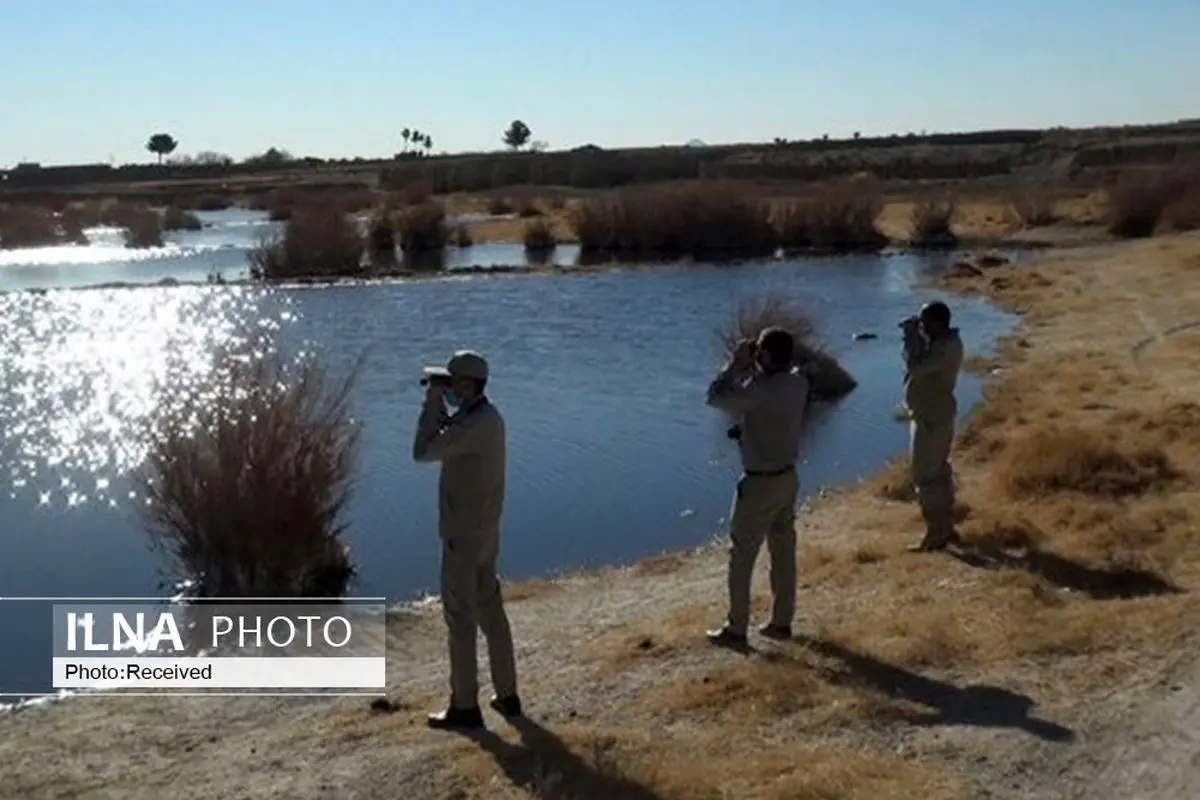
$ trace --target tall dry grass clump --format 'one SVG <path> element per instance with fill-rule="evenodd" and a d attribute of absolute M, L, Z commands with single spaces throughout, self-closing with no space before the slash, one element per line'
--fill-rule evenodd
<path fill-rule="evenodd" d="M 744 300 L 739 304 L 727 323 L 717 330 L 716 336 L 727 357 L 732 355 L 738 343 L 744 339 L 756 339 L 767 327 L 781 327 L 790 332 L 795 340 L 795 363 L 809 378 L 814 399 L 836 400 L 852 392 L 858 383 L 841 364 L 820 346 L 813 320 L 800 304 L 779 294 L 766 294 L 757 298 Z"/>
<path fill-rule="evenodd" d="M 1051 194 L 1043 189 L 1035 187 L 1024 187 L 1013 192 L 1009 199 L 1009 208 L 1012 214 L 1023 227 L 1037 227 L 1053 225 L 1058 221 L 1058 216 L 1055 203 Z"/>
<path fill-rule="evenodd" d="M 557 239 L 550 225 L 543 218 L 536 218 L 526 224 L 523 233 L 523 242 L 526 253 L 537 255 L 550 253 L 557 247 Z"/>
<path fill-rule="evenodd" d="M 769 219 L 769 208 L 756 195 L 732 182 L 720 181 L 700 181 L 682 185 L 632 187 L 620 190 L 613 195 L 583 200 L 573 211 L 571 223 L 580 243 L 581 257 L 586 259 L 623 258 L 654 260 L 672 260 L 687 257 L 697 260 L 718 260 L 772 256 L 778 246 L 778 236 Z"/>
<path fill-rule="evenodd" d="M 372 264 L 378 266 L 387 266 L 395 263 L 396 257 L 397 240 L 392 220 L 392 212 L 385 208 L 374 214 L 368 222 L 367 241 L 367 253 Z"/>
<path fill-rule="evenodd" d="M 1073 492 L 1097 497 L 1120 498 L 1137 495 L 1172 480 L 1176 473 L 1165 453 L 1159 448 L 1150 446 L 1124 447 L 1106 439 L 1102 432 L 1074 428 L 1046 427 L 1009 442 L 997 456 L 992 475 L 1001 488 L 1013 499 L 1029 500 L 1064 492 Z"/>
<path fill-rule="evenodd" d="M 450 234 L 450 239 L 454 246 L 461 248 L 466 248 L 474 246 L 474 239 L 469 227 L 463 224 L 458 224 L 452 230 Z"/>
<path fill-rule="evenodd" d="M 364 250 L 364 237 L 357 223 L 338 205 L 326 203 L 293 207 L 291 218 L 282 234 L 262 241 L 249 255 L 252 277 L 262 280 L 282 280 L 306 277 L 330 277 L 359 275 L 362 271 L 362 258 Z"/>
<path fill-rule="evenodd" d="M 162 229 L 169 231 L 187 230 L 192 231 L 200 230 L 204 227 L 198 216 L 177 206 L 169 206 L 162 212 Z"/>
<path fill-rule="evenodd" d="M 278 354 L 245 358 L 227 354 L 220 358 L 212 385 L 215 396 L 196 397 L 156 419 L 141 480 L 148 501 L 139 508 L 153 546 L 167 556 L 177 577 L 193 582 L 198 597 L 341 597 L 356 573 L 343 539 L 345 524 L 343 518 L 361 434 L 348 409 L 355 373 L 333 382 L 318 362 L 310 359 L 289 366 Z"/>
<path fill-rule="evenodd" d="M 874 181 L 847 179 L 826 184 L 815 191 L 811 196 L 794 200 L 776 208 L 773 220 L 779 232 L 780 243 L 785 250 L 826 252 L 831 253 L 875 252 L 888 245 L 888 239 L 876 225 L 884 205 L 882 193 Z"/>
<path fill-rule="evenodd" d="M 0 248 L 10 249 L 52 246 L 66 243 L 87 244 L 81 226 L 67 213 L 58 214 L 39 206 L 19 204 L 0 206 Z"/>
<path fill-rule="evenodd" d="M 126 247 L 138 249 L 160 247 L 164 246 L 162 220 L 156 211 L 146 208 L 138 208 L 129 212 L 125 218 L 122 233 Z"/>
<path fill-rule="evenodd" d="M 1107 191 L 1107 229 L 1112 235 L 1123 238 L 1141 238 L 1153 236 L 1168 209 L 1186 194 L 1186 183 L 1182 173 L 1166 167 L 1125 172 Z"/>
<path fill-rule="evenodd" d="M 442 204 L 435 201 L 429 201 L 403 210 L 397 216 L 397 225 L 400 246 L 406 257 L 413 259 L 441 253 L 450 240 L 451 231 L 447 224 L 445 210 Z"/>
<path fill-rule="evenodd" d="M 952 199 L 941 200 L 929 199 L 915 204 L 910 213 L 909 231 L 909 244 L 915 247 L 929 249 L 954 248 L 958 243 L 958 238 L 952 228 L 956 207 Z"/>

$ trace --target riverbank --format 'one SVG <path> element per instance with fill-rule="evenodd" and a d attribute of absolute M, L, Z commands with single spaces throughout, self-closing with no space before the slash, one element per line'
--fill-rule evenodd
<path fill-rule="evenodd" d="M 541 796 L 626 797 L 982 797 L 1042 796 L 1090 782 L 1101 764 L 1112 770 L 1091 796 L 1118 796 L 1135 774 L 1120 759 L 1132 733 L 1153 736 L 1155 719 L 1123 715 L 1159 693 L 1170 659 L 1193 654 L 1199 611 L 1186 595 L 1200 580 L 1195 473 L 1200 466 L 1200 237 L 1195 234 L 1049 251 L 1030 261 L 948 279 L 956 290 L 986 293 L 1023 316 L 1023 328 L 1006 343 L 985 403 L 959 437 L 956 460 L 968 547 L 959 555 L 916 556 L 903 551 L 920 531 L 919 516 L 894 473 L 833 492 L 801 515 L 799 641 L 785 645 L 758 641 L 747 656 L 708 648 L 702 631 L 722 616 L 724 555 L 718 546 L 651 559 L 632 567 L 509 587 L 529 724 L 516 732 L 489 714 L 493 734 L 474 741 L 425 730 L 422 715 L 445 700 L 444 631 L 437 607 L 397 610 L 389 621 L 391 711 L 374 711 L 360 700 L 87 697 L 27 710 L 6 719 L 0 757 L 8 766 L 0 797 L 82 797 L 100 791 L 128 798 L 157 798 L 183 783 L 199 798 L 314 797 L 521 797 L 514 784 L 540 786 Z M 767 588 L 764 562 L 755 585 L 761 613 Z M 1172 798 L 1163 772 L 1156 797 Z"/>

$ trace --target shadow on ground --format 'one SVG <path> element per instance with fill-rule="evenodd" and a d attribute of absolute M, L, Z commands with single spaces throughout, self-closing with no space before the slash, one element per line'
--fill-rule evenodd
<path fill-rule="evenodd" d="M 1071 730 L 1054 722 L 1030 716 L 1034 703 L 1029 697 L 996 686 L 978 685 L 960 687 L 948 682 L 926 677 L 903 668 L 854 651 L 840 644 L 800 636 L 797 641 L 819 655 L 839 661 L 841 667 L 825 677 L 832 682 L 870 689 L 894 698 L 906 700 L 929 708 L 929 713 L 908 714 L 902 717 L 908 723 L 921 726 L 952 725 L 1020 729 L 1043 740 L 1059 742 L 1071 741 L 1075 736 Z"/>
<path fill-rule="evenodd" d="M 982 569 L 1020 569 L 1043 578 L 1057 586 L 1084 593 L 1094 599 L 1124 599 L 1181 593 L 1180 589 L 1154 573 L 1130 567 L 1104 568 L 1092 567 L 1049 552 L 1033 549 L 1014 554 L 998 548 L 967 545 L 951 554 L 966 565 Z"/>
<path fill-rule="evenodd" d="M 659 800 L 662 796 L 623 773 L 615 757 L 601 740 L 593 742 L 590 761 L 573 752 L 556 734 L 529 718 L 525 717 L 511 721 L 520 738 L 519 744 L 510 743 L 488 729 L 463 733 L 491 755 L 513 785 L 530 791 L 537 797 L 549 800 L 626 798 L 630 800 Z"/>

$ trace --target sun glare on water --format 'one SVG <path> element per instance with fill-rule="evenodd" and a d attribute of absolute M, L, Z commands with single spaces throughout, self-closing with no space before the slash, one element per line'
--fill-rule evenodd
<path fill-rule="evenodd" d="M 41 506 L 78 506 L 93 502 L 116 506 L 113 483 L 143 462 L 146 424 L 157 413 L 170 413 L 189 401 L 209 394 L 215 349 L 268 339 L 290 313 L 260 316 L 261 293 L 247 289 L 191 287 L 184 289 L 95 290 L 0 294 L 0 457 L 7 473 L 10 496 L 31 491 Z"/>

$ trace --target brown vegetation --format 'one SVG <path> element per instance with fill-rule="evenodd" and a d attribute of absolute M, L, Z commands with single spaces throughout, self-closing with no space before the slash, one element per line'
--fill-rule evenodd
<path fill-rule="evenodd" d="M 543 219 L 537 218 L 525 224 L 524 245 L 526 253 L 535 256 L 544 256 L 552 252 L 558 244 L 553 231 Z"/>
<path fill-rule="evenodd" d="M 1108 229 L 1111 234 L 1123 238 L 1140 238 L 1154 235 L 1169 211 L 1177 204 L 1194 202 L 1195 187 L 1200 186 L 1200 169 L 1153 168 L 1129 171 L 1123 174 L 1108 192 Z M 1188 217 L 1186 210 L 1181 216 Z"/>
<path fill-rule="evenodd" d="M 199 395 L 157 417 L 142 481 L 148 501 L 141 509 L 153 544 L 168 556 L 178 578 L 197 582 L 198 597 L 342 597 L 355 573 L 342 537 L 345 525 L 342 516 L 357 455 L 359 430 L 348 414 L 354 374 L 332 383 L 322 365 L 310 359 L 289 365 L 280 355 L 255 355 L 247 359 L 231 352 L 219 359 L 211 387 L 217 396 Z"/>
<path fill-rule="evenodd" d="M 399 213 L 398 220 L 399 242 L 402 250 L 406 256 L 411 257 L 432 253 L 441 253 L 449 242 L 451 233 L 446 221 L 445 207 L 439 202 L 429 201 L 419 205 L 406 208 Z"/>
<path fill-rule="evenodd" d="M 86 239 L 76 218 L 65 212 L 58 214 L 38 206 L 22 204 L 0 205 L 0 248 L 9 249 L 51 246 L 63 244 L 86 244 Z"/>
<path fill-rule="evenodd" d="M 1053 197 L 1041 187 L 1032 187 L 1026 186 L 1014 191 L 1011 195 L 1009 203 L 1009 209 L 1021 225 L 1027 227 L 1036 227 L 1052 225 L 1058 221 L 1058 215 Z"/>
<path fill-rule="evenodd" d="M 812 195 L 779 204 L 775 210 L 774 219 L 782 247 L 789 251 L 812 251 L 837 253 L 878 251 L 888 244 L 888 238 L 877 228 L 877 220 L 883 208 L 882 192 L 874 181 L 840 180 L 821 186 Z"/>
<path fill-rule="evenodd" d="M 162 228 L 167 231 L 186 230 L 190 231 L 201 230 L 203 226 L 201 220 L 194 214 L 175 206 L 169 206 L 162 213 Z"/>
<path fill-rule="evenodd" d="M 262 241 L 249 255 L 252 276 L 261 280 L 284 280 L 315 276 L 351 276 L 361 274 L 364 243 L 358 224 L 344 212 L 340 206 L 329 204 L 313 204 L 292 207 L 290 220 L 283 233 Z"/>
<path fill-rule="evenodd" d="M 778 248 L 778 235 L 769 222 L 767 204 L 731 183 L 702 181 L 688 184 L 629 188 L 607 196 L 584 199 L 574 210 L 571 222 L 580 245 L 582 259 L 616 258 L 670 260 L 687 257 L 697 260 L 718 260 L 770 256 Z"/>
<path fill-rule="evenodd" d="M 164 246 L 162 222 L 160 215 L 154 210 L 146 208 L 137 208 L 122 212 L 123 224 L 122 234 L 127 247 L 140 249 L 160 247 Z"/>
<path fill-rule="evenodd" d="M 954 248 L 959 241 L 951 226 L 955 213 L 955 205 L 953 200 L 940 201 L 929 199 L 917 203 L 911 211 L 909 245 L 921 248 Z"/>
<path fill-rule="evenodd" d="M 741 340 L 756 339 L 767 327 L 781 327 L 791 333 L 795 342 L 795 362 L 810 379 L 814 397 L 827 400 L 841 398 L 855 389 L 858 383 L 836 359 L 827 353 L 818 343 L 815 326 L 810 315 L 796 303 L 780 295 L 770 294 L 755 299 L 741 301 L 727 324 L 717 332 L 717 339 L 728 359 Z"/>

